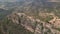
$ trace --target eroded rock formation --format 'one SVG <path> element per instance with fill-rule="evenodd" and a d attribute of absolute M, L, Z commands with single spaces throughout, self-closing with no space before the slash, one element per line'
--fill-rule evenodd
<path fill-rule="evenodd" d="M 41 21 L 40 19 L 34 18 L 35 17 L 29 16 L 24 13 L 15 13 L 9 16 L 8 17 L 9 20 L 13 21 L 13 23 L 16 23 L 16 24 L 22 25 L 24 27 L 28 30 L 34 33 L 34 34 L 60 34 L 60 32 L 59 29 L 57 27 L 60 24 L 60 19 L 55 19 L 54 21 L 56 22 L 53 22 L 53 19 L 52 22 L 47 23 L 47 22 Z M 52 22 L 53 22 L 53 23 Z M 57 26 L 56 26 L 57 25 Z"/>

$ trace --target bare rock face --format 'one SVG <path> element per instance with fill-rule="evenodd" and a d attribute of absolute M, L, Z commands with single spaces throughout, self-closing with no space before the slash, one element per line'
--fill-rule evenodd
<path fill-rule="evenodd" d="M 55 17 L 51 20 L 49 22 L 55 26 L 53 27 L 60 28 L 60 20 L 57 16 L 53 16 Z"/>
<path fill-rule="evenodd" d="M 51 22 L 48 23 L 44 22 L 39 19 L 35 18 L 31 16 L 29 16 L 24 13 L 15 13 L 9 16 L 8 17 L 9 20 L 14 21 L 12 22 L 20 25 L 21 25 L 27 29 L 28 30 L 34 33 L 35 34 L 60 34 L 60 30 L 58 28 L 54 27 L 54 24 L 49 23 Z M 59 23 L 60 20 L 56 20 L 55 23 L 56 24 Z M 56 22 L 57 22 L 58 23 L 56 23 Z"/>

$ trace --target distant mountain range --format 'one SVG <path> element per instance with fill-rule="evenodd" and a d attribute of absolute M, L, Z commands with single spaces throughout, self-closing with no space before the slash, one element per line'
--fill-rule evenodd
<path fill-rule="evenodd" d="M 54 2 L 58 0 L 0 0 L 0 2 L 2 2 L 2 4 L 6 5 L 7 7 L 14 6 L 18 6 L 19 4 L 19 6 L 23 4 L 24 5 L 30 5 L 30 4 L 35 6 L 35 5 L 39 6 L 43 7 L 41 6 L 47 7 L 51 7 L 60 6 L 59 2 Z M 0 4 L 1 4 L 1 3 L 0 3 Z"/>
<path fill-rule="evenodd" d="M 16 2 L 18 0 L 0 0 L 0 2 Z"/>
<path fill-rule="evenodd" d="M 32 1 L 30 0 L 0 0 L 0 2 L 14 2 L 25 1 Z M 43 0 L 41 1 L 52 2 L 60 2 L 60 0 Z"/>

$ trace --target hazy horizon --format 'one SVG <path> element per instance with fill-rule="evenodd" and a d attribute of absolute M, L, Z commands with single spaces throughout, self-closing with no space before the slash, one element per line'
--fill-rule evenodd
<path fill-rule="evenodd" d="M 23 1 L 25 0 L 0 0 L 0 2 L 14 2 Z M 43 0 L 41 1 L 52 2 L 60 2 L 60 0 Z M 27 1 L 28 0 L 26 0 L 26 1 Z"/>

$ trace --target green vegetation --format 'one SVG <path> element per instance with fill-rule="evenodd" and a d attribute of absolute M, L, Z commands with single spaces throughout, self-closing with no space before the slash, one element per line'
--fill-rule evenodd
<path fill-rule="evenodd" d="M 54 18 L 50 16 L 48 16 L 43 20 L 46 22 L 50 21 L 50 20 Z"/>
<path fill-rule="evenodd" d="M 55 29 L 59 31 L 60 31 L 60 28 L 53 28 Z"/>
<path fill-rule="evenodd" d="M 5 31 L 6 34 L 33 34 L 33 33 L 25 29 L 24 27 L 19 24 L 20 25 L 16 24 L 15 24 L 11 21 L 7 19 L 9 18 L 5 18 L 1 24 L 0 25 L 0 34 L 2 34 L 3 33 L 4 34 Z M 2 33 L 2 31 L 3 31 L 3 32 Z"/>

